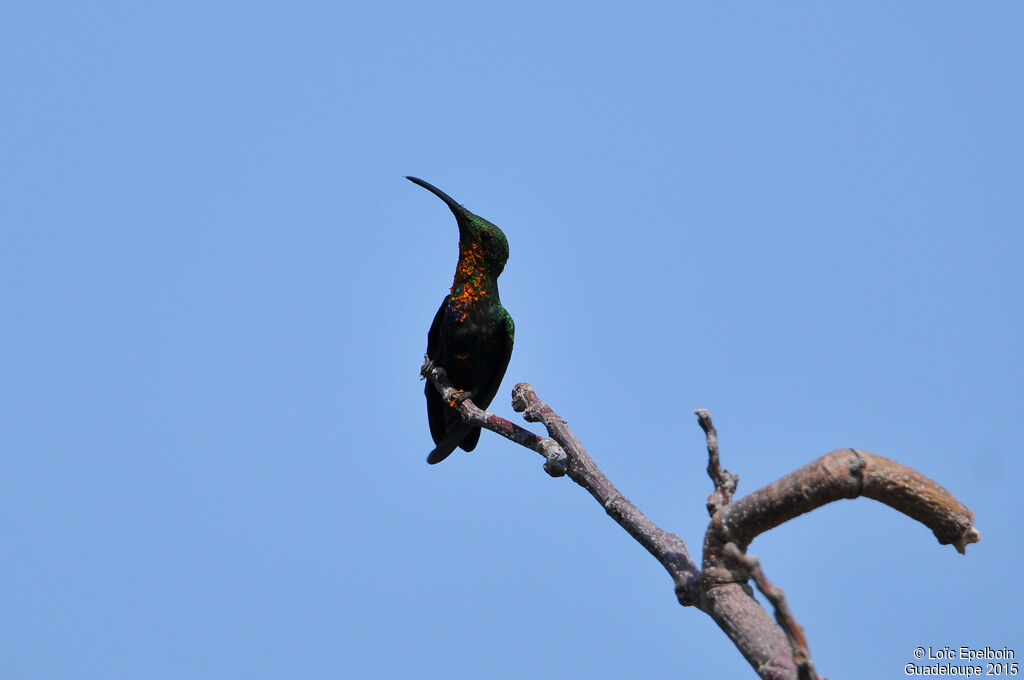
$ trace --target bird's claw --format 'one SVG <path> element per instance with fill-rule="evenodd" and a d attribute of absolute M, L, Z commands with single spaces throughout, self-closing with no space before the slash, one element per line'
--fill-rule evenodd
<path fill-rule="evenodd" d="M 428 356 L 424 355 L 424 361 L 421 367 L 420 376 L 421 380 L 430 378 L 434 370 L 435 366 L 434 362 Z"/>

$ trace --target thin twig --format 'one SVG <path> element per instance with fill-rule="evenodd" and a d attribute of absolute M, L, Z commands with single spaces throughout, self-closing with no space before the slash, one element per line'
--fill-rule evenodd
<path fill-rule="evenodd" d="M 715 489 L 707 500 L 707 508 L 709 515 L 713 516 L 721 507 L 729 504 L 736 489 L 739 479 L 738 475 L 722 468 L 720 462 L 717 431 L 713 424 L 710 412 L 705 409 L 695 411 L 698 421 L 706 436 L 708 455 L 708 462 L 707 473 L 714 483 Z"/>
<path fill-rule="evenodd" d="M 725 554 L 742 565 L 747 570 L 759 589 L 774 607 L 776 620 L 786 635 L 791 647 L 794 660 L 797 664 L 799 680 L 818 680 L 803 628 L 796 621 L 789 607 L 783 590 L 774 586 L 768 579 L 761 568 L 758 558 L 744 553 L 732 542 L 725 545 Z"/>

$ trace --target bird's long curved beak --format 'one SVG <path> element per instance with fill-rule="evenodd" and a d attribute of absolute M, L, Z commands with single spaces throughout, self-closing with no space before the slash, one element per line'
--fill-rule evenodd
<path fill-rule="evenodd" d="M 407 179 L 429 191 L 445 202 L 457 218 L 461 229 L 463 220 L 468 218 L 472 214 L 447 194 L 433 185 L 419 178 L 407 175 Z"/>

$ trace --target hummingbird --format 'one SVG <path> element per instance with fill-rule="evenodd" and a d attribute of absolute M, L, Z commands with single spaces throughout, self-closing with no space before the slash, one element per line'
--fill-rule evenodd
<path fill-rule="evenodd" d="M 496 394 L 510 359 L 514 338 L 514 322 L 500 302 L 497 280 L 507 262 L 509 251 L 507 239 L 500 228 L 466 209 L 445 193 L 422 179 L 409 176 L 409 180 L 433 193 L 446 204 L 455 216 L 459 231 L 459 256 L 450 294 L 443 300 L 431 324 L 427 338 L 427 358 L 436 365 L 444 368 L 452 384 L 482 409 L 486 409 Z M 429 464 L 440 463 L 458 447 L 468 452 L 476 448 L 481 428 L 464 423 L 453 405 L 445 402 L 429 380 L 425 389 L 429 427 L 435 446 L 426 459 Z"/>

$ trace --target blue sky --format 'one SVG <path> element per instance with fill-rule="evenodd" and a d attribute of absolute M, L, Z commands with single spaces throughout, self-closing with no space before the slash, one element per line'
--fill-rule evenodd
<path fill-rule="evenodd" d="M 428 326 L 453 274 L 458 230 L 445 206 L 402 176 L 421 175 L 506 231 L 512 249 L 500 292 L 517 325 L 516 349 L 493 410 L 511 418 L 510 387 L 526 380 L 566 419 L 620 491 L 699 554 L 710 482 L 694 408 L 710 408 L 720 431 L 723 460 L 746 493 L 837 447 L 854 446 L 896 459 L 935 478 L 974 510 L 984 539 L 963 558 L 908 518 L 869 500 L 837 503 L 760 537 L 751 547 L 804 626 L 819 669 L 830 677 L 900 677 L 916 646 L 1007 646 L 1024 655 L 1020 480 L 1013 474 L 1022 425 L 1024 98 L 1023 9 L 1018 3 L 506 4 L 17 3 L 0 9 L 0 312 L 6 321 L 0 337 L 0 677 L 21 679 L 382 677 L 451 678 L 753 677 L 747 665 L 706 615 L 676 605 L 668 576 L 576 485 L 544 475 L 539 456 L 486 433 L 476 451 L 427 467 L 430 441 L 418 372 Z"/>

